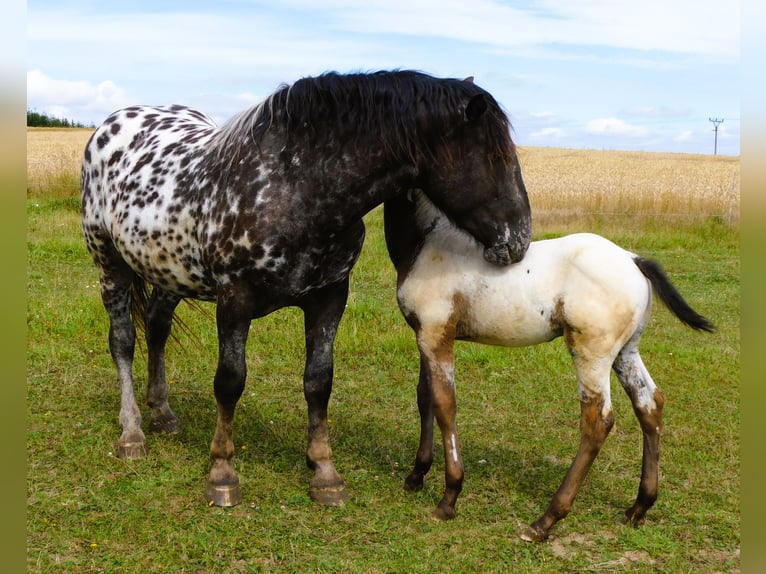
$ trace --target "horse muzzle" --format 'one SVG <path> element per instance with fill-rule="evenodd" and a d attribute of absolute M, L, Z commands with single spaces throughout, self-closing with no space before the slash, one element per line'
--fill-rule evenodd
<path fill-rule="evenodd" d="M 523 258 L 529 245 L 528 241 L 515 244 L 507 243 L 499 243 L 484 249 L 483 256 L 486 261 L 497 266 L 506 266 L 521 261 Z"/>
<path fill-rule="evenodd" d="M 508 265 L 513 262 L 508 244 L 500 244 L 491 247 L 485 248 L 483 254 L 484 259 L 490 263 L 500 266 Z"/>

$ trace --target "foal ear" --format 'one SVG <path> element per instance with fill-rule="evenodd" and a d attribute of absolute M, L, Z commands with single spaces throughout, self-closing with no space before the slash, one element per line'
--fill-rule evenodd
<path fill-rule="evenodd" d="M 466 120 L 471 121 L 477 120 L 482 114 L 486 112 L 488 106 L 484 94 L 480 93 L 472 97 L 466 106 L 465 115 Z"/>
<path fill-rule="evenodd" d="M 474 83 L 474 76 L 467 76 L 463 81 L 470 83 Z"/>

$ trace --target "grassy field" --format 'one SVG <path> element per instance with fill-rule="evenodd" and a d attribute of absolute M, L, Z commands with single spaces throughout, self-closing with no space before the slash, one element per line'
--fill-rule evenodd
<path fill-rule="evenodd" d="M 310 473 L 304 464 L 306 413 L 301 384 L 303 363 L 302 316 L 288 308 L 253 323 L 248 348 L 249 383 L 238 408 L 235 436 L 244 503 L 232 509 L 208 508 L 203 497 L 209 446 L 216 420 L 212 384 L 217 352 L 212 306 L 204 314 L 182 305 L 178 311 L 192 330 L 167 352 L 172 406 L 183 424 L 180 436 L 149 435 L 149 458 L 130 463 L 114 457 L 119 399 L 116 374 L 107 349 L 107 318 L 99 300 L 96 271 L 86 254 L 79 228 L 78 159 L 90 130 L 29 130 L 28 135 L 28 426 L 27 571 L 32 572 L 200 572 L 736 572 L 740 569 L 739 430 L 739 158 L 526 148 L 519 151 L 534 212 L 536 238 L 586 230 L 604 234 L 625 247 L 661 261 L 687 300 L 719 326 L 713 336 L 689 331 L 658 304 L 642 344 L 642 356 L 667 398 L 659 500 L 641 529 L 626 528 L 618 519 L 635 497 L 640 471 L 640 431 L 618 383 L 613 387 L 616 424 L 571 511 L 546 544 L 523 543 L 517 535 L 543 511 L 577 450 L 579 410 L 572 365 L 561 341 L 516 351 L 461 343 L 457 352 L 458 418 L 467 476 L 456 519 L 442 524 L 430 518 L 444 486 L 441 449 L 422 493 L 404 493 L 402 485 L 414 459 L 418 430 L 415 396 L 417 356 L 413 338 L 395 304 L 395 277 L 385 251 L 380 209 L 367 216 L 368 240 L 352 278 L 351 294 L 336 344 L 336 376 L 330 414 L 335 464 L 346 480 L 351 499 L 344 508 L 318 508 L 307 496 Z M 135 360 L 139 396 L 146 379 L 145 351 Z"/>

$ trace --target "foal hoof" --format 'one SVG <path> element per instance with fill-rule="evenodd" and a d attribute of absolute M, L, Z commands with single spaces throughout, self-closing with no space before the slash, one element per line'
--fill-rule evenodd
<path fill-rule="evenodd" d="M 521 539 L 528 542 L 541 542 L 545 541 L 549 537 L 549 533 L 533 525 L 527 528 L 520 536 Z"/>
<path fill-rule="evenodd" d="M 127 460 L 134 460 L 146 458 L 147 454 L 147 450 L 144 442 L 128 442 L 119 444 L 118 443 L 117 452 L 118 457 Z"/>
<path fill-rule="evenodd" d="M 454 508 L 447 506 L 438 505 L 434 511 L 433 516 L 437 519 L 441 521 L 446 521 L 455 518 L 456 512 Z"/>
<path fill-rule="evenodd" d="M 625 511 L 623 521 L 626 524 L 637 528 L 645 522 L 645 518 L 646 510 L 642 511 L 638 510 L 633 506 Z"/>
<path fill-rule="evenodd" d="M 206 489 L 206 499 L 209 506 L 228 507 L 232 507 L 238 505 L 242 500 L 242 494 L 238 483 L 228 484 L 212 484 L 208 482 Z"/>
<path fill-rule="evenodd" d="M 424 486 L 424 479 L 422 475 L 412 473 L 405 479 L 404 486 L 404 490 L 410 492 L 417 492 L 422 490 Z"/>
<path fill-rule="evenodd" d="M 312 501 L 325 506 L 332 506 L 339 507 L 344 505 L 349 499 L 348 493 L 346 492 L 344 484 L 340 484 L 339 486 L 310 486 L 309 495 Z"/>

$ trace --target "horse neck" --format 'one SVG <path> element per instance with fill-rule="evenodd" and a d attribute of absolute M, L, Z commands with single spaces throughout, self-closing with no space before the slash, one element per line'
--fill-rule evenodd
<path fill-rule="evenodd" d="M 406 276 L 407 272 L 414 261 L 422 246 L 425 238 L 424 234 L 417 224 L 415 205 L 407 192 L 398 195 L 385 201 L 384 206 L 384 226 L 385 238 L 389 256 L 401 280 Z"/>
<path fill-rule="evenodd" d="M 386 242 L 390 258 L 402 280 L 417 257 L 424 245 L 452 252 L 465 254 L 481 258 L 481 248 L 473 238 L 453 224 L 445 214 L 441 211 L 420 190 L 412 190 L 388 200 L 384 204 L 384 225 Z"/>

